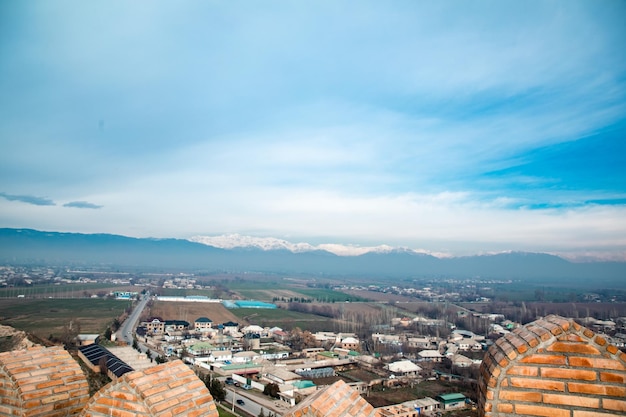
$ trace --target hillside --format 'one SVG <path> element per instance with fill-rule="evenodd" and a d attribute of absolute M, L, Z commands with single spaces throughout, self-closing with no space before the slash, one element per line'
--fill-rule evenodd
<path fill-rule="evenodd" d="M 161 270 L 170 269 L 233 273 L 253 272 L 345 277 L 356 276 L 374 278 L 381 280 L 403 278 L 415 279 L 440 277 L 498 279 L 521 279 L 537 282 L 566 280 L 571 283 L 601 285 L 608 287 L 624 287 L 626 279 L 626 262 L 605 262 L 573 263 L 553 255 L 537 253 L 509 253 L 451 258 L 439 258 L 425 254 L 403 251 L 393 251 L 385 253 L 368 253 L 358 256 L 340 256 L 321 250 L 295 253 L 287 250 L 221 249 L 185 240 L 173 239 L 139 239 L 115 235 L 45 232 L 28 229 L 5 229 L 0 229 L 0 262 L 14 264 L 69 265 L 101 265 Z"/>

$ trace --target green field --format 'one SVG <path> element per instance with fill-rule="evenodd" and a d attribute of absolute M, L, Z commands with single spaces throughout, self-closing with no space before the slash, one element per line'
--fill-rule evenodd
<path fill-rule="evenodd" d="M 71 298 L 88 297 L 99 293 L 105 295 L 112 291 L 137 291 L 137 287 L 127 286 L 116 286 L 112 284 L 102 283 L 79 283 L 75 284 L 67 284 L 59 285 L 49 284 L 18 287 L 0 288 L 0 298 L 14 298 L 20 295 L 24 295 L 28 298 Z"/>
<path fill-rule="evenodd" d="M 111 299 L 93 299 L 89 298 L 73 299 L 44 299 L 14 298 L 12 299 L 3 299 L 0 303 L 0 324 L 10 326 L 46 338 L 50 335 L 58 337 L 62 335 L 64 326 L 68 324 L 72 319 L 77 319 L 80 324 L 80 333 L 102 333 L 112 321 L 122 315 L 129 306 L 131 302 Z"/>
<path fill-rule="evenodd" d="M 321 302 L 343 302 L 348 301 L 352 302 L 369 301 L 361 297 L 333 290 L 321 288 L 308 288 L 306 289 L 299 289 L 296 291 L 304 295 L 308 298 Z"/>

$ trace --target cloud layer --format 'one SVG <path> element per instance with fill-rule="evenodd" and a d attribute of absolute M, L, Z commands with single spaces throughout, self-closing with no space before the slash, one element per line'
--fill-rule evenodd
<path fill-rule="evenodd" d="M 53 3 L 4 3 L 0 5 L 0 161 L 0 224 L 63 231 L 108 232 L 134 236 L 185 237 L 200 234 L 237 233 L 300 239 L 317 243 L 391 244 L 459 254 L 503 250 L 534 250 L 621 258 L 626 254 L 626 144 L 626 64 L 624 16 L 626 8 L 621 2 L 495 2 L 329 2 L 305 3 L 266 2 L 240 7 L 212 2 L 80 3 L 60 1 Z"/>

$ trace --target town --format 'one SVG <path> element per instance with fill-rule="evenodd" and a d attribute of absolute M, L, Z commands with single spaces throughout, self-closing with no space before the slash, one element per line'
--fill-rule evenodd
<path fill-rule="evenodd" d="M 82 362 L 96 375 L 108 375 L 102 384 L 117 380 L 127 373 L 178 360 L 188 365 L 205 382 L 214 399 L 245 415 L 285 415 L 324 388 L 339 383 L 345 384 L 383 415 L 409 416 L 461 412 L 476 413 L 480 369 L 486 351 L 500 338 L 523 326 L 523 320 L 541 318 L 507 313 L 503 309 L 485 311 L 486 306 L 500 306 L 477 295 L 477 289 L 498 285 L 512 285 L 508 282 L 466 282 L 453 293 L 445 292 L 451 285 L 449 280 L 418 288 L 356 284 L 292 286 L 290 292 L 283 290 L 271 291 L 264 301 L 243 298 L 237 289 L 262 278 L 209 279 L 192 274 L 145 274 L 63 269 L 2 267 L 2 296 L 28 301 L 72 298 L 106 299 L 133 305 L 126 309 L 122 320 L 117 319 L 104 330 L 96 333 L 76 333 L 72 344 Z M 578 318 L 580 323 L 603 337 L 611 345 L 624 349 L 626 337 L 626 314 L 607 318 L 605 313 Z M 309 329 L 289 316 L 293 314 L 321 317 L 323 321 L 311 321 Z M 620 314 L 623 304 L 612 302 L 613 310 Z M 328 300 L 337 294 L 342 294 L 348 301 Z M 268 319 L 282 317 L 274 325 Z M 328 290 L 312 292 L 312 287 Z M 215 294 L 234 298 L 214 298 Z M 470 295 L 472 302 L 461 302 Z M 300 282 L 291 277 L 289 283 Z M 267 294 L 258 289 L 257 295 Z"/>

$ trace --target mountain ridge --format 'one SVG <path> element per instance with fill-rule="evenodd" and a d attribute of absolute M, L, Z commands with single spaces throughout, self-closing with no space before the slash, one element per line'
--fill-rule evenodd
<path fill-rule="evenodd" d="M 372 277 L 380 280 L 404 278 L 408 279 L 445 277 L 498 279 L 551 280 L 604 281 L 623 286 L 626 275 L 626 262 L 601 262 L 578 264 L 550 254 L 526 252 L 511 252 L 489 255 L 480 255 L 446 258 L 439 258 L 432 255 L 410 251 L 370 252 L 355 256 L 341 256 L 322 250 L 294 252 L 284 249 L 264 250 L 252 247 L 239 247 L 228 249 L 214 247 L 184 239 L 135 238 L 109 234 L 88 234 L 38 231 L 33 229 L 19 229 L 1 228 L 0 233 L 0 261 L 6 263 L 85 264 L 164 268 L 178 268 L 225 272 L 255 272 L 345 277 L 350 276 Z"/>

